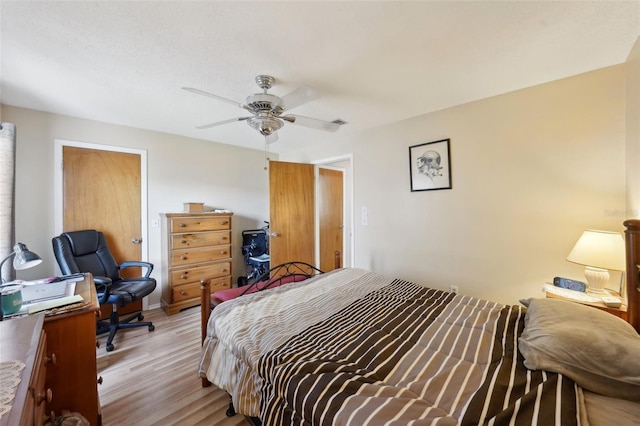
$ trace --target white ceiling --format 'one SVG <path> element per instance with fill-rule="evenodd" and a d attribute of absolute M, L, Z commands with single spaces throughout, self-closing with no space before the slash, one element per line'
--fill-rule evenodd
<path fill-rule="evenodd" d="M 335 134 L 288 124 L 279 131 L 279 140 L 270 147 L 277 152 L 310 143 L 314 143 L 456 105 L 624 62 L 640 33 L 640 1 L 548 1 L 536 2 L 514 1 L 352 1 L 290 1 L 160 1 L 49 1 L 0 1 L 1 29 L 0 103 L 258 149 L 263 149 L 264 138 L 242 121 L 201 131 L 194 126 L 246 115 L 243 109 L 180 89 L 189 85 L 242 103 L 249 94 L 260 92 L 253 79 L 258 74 L 270 74 L 278 80 L 270 93 L 281 96 L 302 85 L 313 85 L 323 96 L 290 112 L 329 121 L 339 118 L 349 122 Z"/>

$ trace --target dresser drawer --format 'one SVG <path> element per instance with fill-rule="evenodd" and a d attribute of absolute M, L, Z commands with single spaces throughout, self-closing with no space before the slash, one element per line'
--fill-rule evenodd
<path fill-rule="evenodd" d="M 180 302 L 186 300 L 200 297 L 200 283 L 194 283 L 172 287 L 172 299 L 174 303 Z M 223 278 L 213 279 L 211 281 L 211 291 L 213 292 L 219 290 L 226 289 L 231 287 L 231 277 L 228 276 Z"/>
<path fill-rule="evenodd" d="M 230 229 L 231 225 L 230 217 L 178 217 L 170 219 L 170 233 L 176 233 L 204 231 L 226 230 Z"/>
<path fill-rule="evenodd" d="M 223 262 L 212 265 L 188 267 L 183 269 L 175 270 L 171 272 L 171 285 L 180 285 L 195 282 L 199 283 L 202 278 L 212 278 L 223 277 L 231 274 L 231 262 Z"/>
<path fill-rule="evenodd" d="M 171 253 L 171 266 L 178 266 L 208 262 L 232 257 L 231 256 L 231 250 L 230 246 L 218 246 L 214 247 L 207 247 L 173 250 Z"/>
<path fill-rule="evenodd" d="M 207 232 L 195 233 L 177 234 L 171 236 L 171 249 L 182 249 L 192 247 L 199 247 L 219 245 L 229 245 L 231 236 L 230 231 L 218 231 L 216 232 Z"/>

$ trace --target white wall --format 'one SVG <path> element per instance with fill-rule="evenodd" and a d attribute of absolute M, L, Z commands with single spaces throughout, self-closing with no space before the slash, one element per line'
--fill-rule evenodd
<path fill-rule="evenodd" d="M 436 112 L 323 144 L 314 149 L 280 155 L 280 160 L 306 162 L 353 152 L 355 207 L 355 262 L 357 266 L 446 289 L 451 285 L 458 285 L 460 292 L 506 303 L 517 303 L 521 297 L 542 296 L 542 285 L 557 275 L 583 280 L 583 268 L 564 260 L 584 228 L 622 231 L 625 209 L 625 67 L 620 65 Z M 410 192 L 408 146 L 451 138 L 452 190 Z M 369 209 L 368 227 L 360 225 L 359 212 L 364 205 Z M 611 285 L 617 288 L 620 274 L 612 274 Z"/>
<path fill-rule="evenodd" d="M 57 139 L 146 150 L 148 163 L 148 224 L 165 212 L 182 212 L 184 202 L 204 202 L 208 205 L 233 210 L 234 276 L 242 274 L 243 262 L 240 250 L 241 230 L 259 227 L 268 219 L 268 172 L 264 170 L 264 153 L 261 149 L 253 150 L 166 134 L 2 105 L 2 120 L 16 124 L 17 133 L 16 218 L 16 239 L 27 244 L 30 249 L 44 257 L 43 265 L 17 273 L 20 279 L 30 279 L 58 274 L 50 239 L 55 235 L 53 210 L 54 206 L 53 167 L 54 140 Z M 161 228 L 150 227 L 148 233 L 148 260 L 156 265 L 153 276 L 161 282 Z M 151 307 L 160 303 L 161 292 L 159 286 L 149 300 Z"/>

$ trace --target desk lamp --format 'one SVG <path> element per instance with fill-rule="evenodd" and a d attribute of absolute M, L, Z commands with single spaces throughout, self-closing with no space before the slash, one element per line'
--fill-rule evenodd
<path fill-rule="evenodd" d="M 2 272 L 2 268 L 5 262 L 15 255 L 13 262 L 13 266 L 15 270 L 22 270 L 30 268 L 42 263 L 40 256 L 28 250 L 26 245 L 22 243 L 17 243 L 13 248 L 13 252 L 2 260 L 0 263 L 0 274 L 1 282 L 4 283 L 5 282 L 4 278 L 1 278 Z"/>
<path fill-rule="evenodd" d="M 567 257 L 567 261 L 585 266 L 585 270 L 584 274 L 588 284 L 588 291 L 598 296 L 604 296 L 608 295 L 604 289 L 605 284 L 609 281 L 609 270 L 623 271 L 625 268 L 625 248 L 623 236 L 618 232 L 614 232 L 595 230 L 585 230 Z"/>

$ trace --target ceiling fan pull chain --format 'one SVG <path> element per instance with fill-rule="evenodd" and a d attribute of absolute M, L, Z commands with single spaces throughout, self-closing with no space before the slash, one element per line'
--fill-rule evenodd
<path fill-rule="evenodd" d="M 265 155 L 264 166 L 264 170 L 267 170 L 268 168 L 269 154 L 269 145 L 267 141 L 268 136 L 265 136 Z"/>

